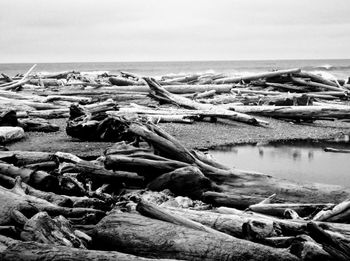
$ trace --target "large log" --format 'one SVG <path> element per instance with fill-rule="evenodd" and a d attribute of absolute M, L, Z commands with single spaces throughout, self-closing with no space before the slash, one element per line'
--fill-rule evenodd
<path fill-rule="evenodd" d="M 226 103 L 226 108 L 239 112 L 244 113 L 258 115 L 263 116 L 280 118 L 297 119 L 328 119 L 332 118 L 341 119 L 350 119 L 350 107 L 340 105 L 336 106 L 332 105 L 326 106 L 271 106 L 267 105 L 259 106 L 232 106 Z"/>
<path fill-rule="evenodd" d="M 137 214 L 114 212 L 109 215 L 105 218 L 95 227 L 93 239 L 94 246 L 106 250 L 117 250 L 132 254 L 132 253 L 147 257 L 160 258 L 169 258 L 199 260 L 298 260 L 298 258 L 288 253 L 288 251 L 270 248 L 265 246 L 231 237 L 216 235 L 202 231 L 189 228 L 154 219 L 148 218 Z"/>
<path fill-rule="evenodd" d="M 23 242 L 4 237 L 0 235 L 0 260 L 7 261 L 54 261 L 79 261 L 83 260 L 88 261 L 94 261 L 98 260 L 109 261 L 157 261 L 153 259 L 144 258 L 133 255 L 126 254 L 114 251 L 104 251 L 80 249 L 62 246 L 57 246 L 50 244 L 44 244 L 33 242 Z M 171 259 L 157 259 L 160 261 L 171 261 Z"/>
<path fill-rule="evenodd" d="M 294 69 L 280 70 L 270 72 L 260 73 L 252 75 L 238 77 L 234 77 L 219 79 L 214 81 L 214 83 L 219 84 L 237 83 L 243 81 L 247 81 L 256 80 L 264 78 L 270 78 L 286 74 L 298 73 L 301 70 L 297 68 Z"/>

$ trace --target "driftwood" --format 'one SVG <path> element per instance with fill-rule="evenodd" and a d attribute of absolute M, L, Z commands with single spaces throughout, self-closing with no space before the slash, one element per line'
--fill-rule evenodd
<path fill-rule="evenodd" d="M 20 178 L 17 178 L 17 182 L 14 187 L 10 190 L 0 186 L 0 195 L 1 193 L 0 202 L 1 209 L 0 214 L 0 225 L 7 225 L 15 222 L 13 221 L 22 223 L 23 218 L 28 219 L 24 216 L 31 216 L 39 211 L 45 211 L 52 215 L 62 215 L 66 217 L 80 217 L 89 214 L 95 215 L 98 218 L 103 216 L 104 212 L 98 210 L 81 208 L 74 208 L 60 207 L 54 204 L 42 199 L 29 195 L 25 194 L 21 185 L 19 184 L 21 183 Z"/>
<path fill-rule="evenodd" d="M 287 70 L 280 70 L 271 72 L 261 73 L 253 75 L 240 77 L 235 77 L 219 79 L 214 81 L 214 83 L 221 84 L 233 83 L 237 83 L 243 81 L 248 81 L 255 80 L 263 78 L 270 78 L 282 75 L 287 74 L 297 73 L 300 72 L 300 69 L 289 69 Z"/>
<path fill-rule="evenodd" d="M 243 113 L 247 113 L 256 115 L 281 118 L 298 119 L 335 119 L 333 118 L 342 119 L 346 119 L 350 118 L 350 108 L 347 106 L 292 106 L 270 106 L 266 105 L 260 106 L 232 106 L 227 103 L 226 108 Z"/>
<path fill-rule="evenodd" d="M 61 261 L 78 261 L 82 260 L 91 261 L 101 260 L 108 261 L 113 261 L 117 260 L 124 261 L 151 261 L 155 259 L 144 258 L 114 251 L 104 251 L 80 249 L 62 246 L 57 246 L 50 244 L 44 244 L 33 242 L 23 242 L 0 236 L 0 259 L 6 261 L 35 261 L 39 260 L 46 261 L 50 261 L 54 260 Z M 161 261 L 172 260 L 170 259 L 158 259 Z"/>
<path fill-rule="evenodd" d="M 342 153 L 350 153 L 350 150 L 348 149 L 340 149 L 327 147 L 323 149 L 325 150 L 323 151 L 327 152 Z"/>
<path fill-rule="evenodd" d="M 202 104 L 174 94 L 172 94 L 160 86 L 155 80 L 148 78 L 144 78 L 148 85 L 151 89 L 151 95 L 158 99 L 168 101 L 166 102 L 174 103 L 181 106 L 186 107 L 193 109 L 200 110 L 210 110 L 218 114 L 220 114 L 225 118 L 246 123 L 255 125 L 260 124 L 266 124 L 267 122 L 257 119 L 248 115 L 229 111 L 221 107 L 208 104 Z"/>
<path fill-rule="evenodd" d="M 69 221 L 62 216 L 59 216 L 53 219 L 45 212 L 39 212 L 26 222 L 23 227 L 23 231 L 21 232 L 20 236 L 23 241 L 32 241 L 40 243 L 48 244 L 52 244 L 58 246 L 65 246 L 79 248 L 85 248 L 83 241 L 77 237 L 74 233 L 73 229 L 69 223 Z"/>
<path fill-rule="evenodd" d="M 105 218 L 95 227 L 93 235 L 93 243 L 95 247 L 106 250 L 119 250 L 130 254 L 134 253 L 145 257 L 187 259 L 196 260 L 291 260 L 297 260 L 297 258 L 286 251 L 272 248 L 231 237 L 215 235 L 210 233 L 177 225 L 166 222 L 144 217 L 138 214 L 124 213 L 116 212 L 109 215 Z"/>

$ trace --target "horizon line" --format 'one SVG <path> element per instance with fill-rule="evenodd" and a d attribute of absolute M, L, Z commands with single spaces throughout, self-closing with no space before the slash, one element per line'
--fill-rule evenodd
<path fill-rule="evenodd" d="M 306 61 L 329 60 L 350 60 L 350 58 L 308 58 L 310 59 L 304 58 L 288 58 L 284 59 L 224 59 L 202 60 L 149 60 L 135 60 L 113 61 L 73 61 L 43 62 L 0 62 L 0 64 L 54 64 L 61 63 L 59 64 L 72 63 L 155 63 L 160 62 L 158 63 L 167 62 L 228 62 L 235 61 L 239 62 L 248 61 L 297 61 L 296 60 L 302 61 Z"/>

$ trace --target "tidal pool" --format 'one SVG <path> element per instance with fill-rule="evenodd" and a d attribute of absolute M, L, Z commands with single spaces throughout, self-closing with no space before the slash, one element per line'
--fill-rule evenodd
<path fill-rule="evenodd" d="M 228 166 L 246 170 L 253 170 L 276 177 L 288 179 L 303 182 L 313 182 L 340 185 L 350 187 L 350 154 L 346 153 L 333 153 L 323 151 L 324 147 L 343 148 L 350 149 L 350 143 L 329 143 L 292 142 L 294 143 L 283 143 L 271 145 L 265 145 L 261 146 L 253 145 L 242 145 L 230 147 L 223 147 L 208 151 L 219 162 Z"/>

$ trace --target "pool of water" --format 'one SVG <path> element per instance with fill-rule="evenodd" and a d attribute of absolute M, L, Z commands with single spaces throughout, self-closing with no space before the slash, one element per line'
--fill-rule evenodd
<path fill-rule="evenodd" d="M 338 153 L 324 152 L 323 147 L 343 148 L 350 149 L 350 143 L 336 144 L 324 144 L 304 142 L 296 142 L 288 144 L 285 143 L 279 144 L 258 146 L 254 145 L 242 145 L 231 147 L 224 147 L 208 151 L 217 161 L 228 166 L 246 170 L 253 170 L 279 178 L 283 178 L 303 182 L 305 181 L 340 185 L 350 187 L 350 153 Z"/>

